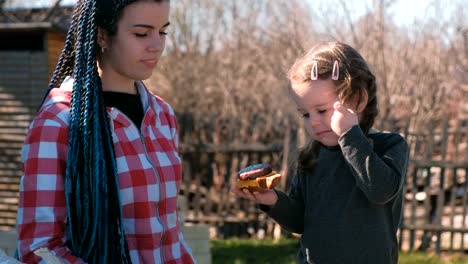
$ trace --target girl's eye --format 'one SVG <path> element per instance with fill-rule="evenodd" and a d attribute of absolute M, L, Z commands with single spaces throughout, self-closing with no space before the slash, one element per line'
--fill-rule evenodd
<path fill-rule="evenodd" d="M 303 113 L 301 114 L 302 118 L 309 118 L 310 116 L 310 114 L 308 113 Z"/>
<path fill-rule="evenodd" d="M 320 114 L 322 114 L 326 113 L 327 110 L 326 109 L 324 110 L 318 110 L 319 115 Z"/>
<path fill-rule="evenodd" d="M 164 32 L 159 32 L 160 35 L 165 35 L 163 36 L 168 35 L 168 33 L 163 31 Z"/>
<path fill-rule="evenodd" d="M 145 37 L 149 34 L 145 33 L 141 34 L 139 33 L 135 33 L 135 36 L 138 37 L 143 38 L 141 37 Z"/>

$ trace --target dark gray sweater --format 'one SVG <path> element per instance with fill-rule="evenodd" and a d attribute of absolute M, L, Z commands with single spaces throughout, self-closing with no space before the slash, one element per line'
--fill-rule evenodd
<path fill-rule="evenodd" d="M 271 209 L 263 205 L 259 207 L 288 231 L 301 234 L 301 246 L 297 259 L 298 263 L 331 264 L 335 263 L 346 264 L 350 263 L 393 264 L 398 262 L 398 250 L 396 233 L 402 215 L 402 189 L 406 172 L 408 157 L 408 148 L 406 142 L 400 135 L 393 133 L 371 133 L 366 138 L 359 126 L 355 126 L 340 138 L 338 146 L 321 148 L 317 164 L 312 175 L 296 175 L 288 195 L 277 190 L 278 203 Z"/>

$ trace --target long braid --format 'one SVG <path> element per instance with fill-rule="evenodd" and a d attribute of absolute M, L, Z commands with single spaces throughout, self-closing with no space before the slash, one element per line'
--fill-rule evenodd
<path fill-rule="evenodd" d="M 68 160 L 73 162 L 67 162 L 67 171 L 65 181 L 67 187 L 71 189 L 66 191 L 67 195 L 67 207 L 71 216 L 68 223 L 69 235 L 72 251 L 82 258 L 89 256 L 89 252 L 83 252 L 82 241 L 87 241 L 86 236 L 89 236 L 88 222 L 90 218 L 95 221 L 92 214 L 86 210 L 86 206 L 93 206 L 92 202 L 88 198 L 88 193 L 92 192 L 89 185 L 90 169 L 88 162 L 90 159 L 85 149 L 89 149 L 89 135 L 86 128 L 87 113 L 85 100 L 89 98 L 88 91 L 90 87 L 84 87 L 83 80 L 86 77 L 83 72 L 83 68 L 88 66 L 85 60 L 84 48 L 86 39 L 86 24 L 82 22 L 89 20 L 87 7 L 85 2 L 79 18 L 80 23 L 77 25 L 75 55 L 74 80 L 74 86 L 72 94 L 71 111 L 69 145 Z M 89 246 L 94 247 L 95 241 L 91 241 Z M 79 221 L 80 216 L 86 216 L 83 221 Z M 77 230 L 82 230 L 82 233 L 78 233 Z"/>
<path fill-rule="evenodd" d="M 75 49 L 76 35 L 78 20 L 80 15 L 83 11 L 84 6 L 83 1 L 79 1 L 75 7 L 72 15 L 71 20 L 64 47 L 55 69 L 49 85 L 49 90 L 60 85 L 63 81 L 65 77 L 73 74 L 74 67 L 75 61 L 74 55 Z"/>
<path fill-rule="evenodd" d="M 131 263 L 122 222 L 122 210 L 120 206 L 119 187 L 111 132 L 102 94 L 102 87 L 97 68 L 96 55 L 96 34 L 97 30 L 96 17 L 96 0 L 80 0 L 75 8 L 63 50 L 56 68 L 50 82 L 46 97 L 52 88 L 56 87 L 63 81 L 66 76 L 73 75 L 74 79 L 70 115 L 69 144 L 65 182 L 66 199 L 68 218 L 67 225 L 68 231 L 67 238 L 69 247 L 73 254 L 90 263 Z"/>
<path fill-rule="evenodd" d="M 71 75 L 73 71 L 75 61 L 74 56 L 74 52 L 76 37 L 76 27 L 78 15 L 80 14 L 82 7 L 81 0 L 74 9 L 71 20 L 70 25 L 65 42 L 65 44 L 53 73 L 52 77 L 49 83 L 48 89 L 43 98 L 39 106 L 40 108 L 50 92 L 54 87 L 58 87 L 63 81 L 65 77 Z"/>

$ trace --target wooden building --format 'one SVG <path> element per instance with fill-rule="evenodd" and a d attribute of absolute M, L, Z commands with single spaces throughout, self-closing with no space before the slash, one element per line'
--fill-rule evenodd
<path fill-rule="evenodd" d="M 62 7 L 58 5 L 59 1 L 55 5 L 40 7 L 29 7 L 32 1 L 15 1 L 11 2 L 3 2 L 0 11 L 0 230 L 8 230 L 15 227 L 19 184 L 21 173 L 21 162 L 20 157 L 21 149 L 28 126 L 43 97 L 63 47 L 66 35 L 66 30 L 72 9 L 71 7 Z"/>

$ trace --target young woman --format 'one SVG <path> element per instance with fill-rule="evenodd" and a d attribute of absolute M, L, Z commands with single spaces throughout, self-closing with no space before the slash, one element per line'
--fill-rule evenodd
<path fill-rule="evenodd" d="M 41 260 L 34 253 L 37 249 L 46 248 L 66 263 L 193 263 L 194 259 L 181 233 L 176 204 L 181 178 L 181 162 L 178 152 L 178 136 L 176 119 L 172 108 L 162 99 L 149 92 L 141 81 L 150 77 L 164 49 L 166 31 L 169 24 L 169 1 L 159 0 L 79 0 L 75 8 L 65 46 L 51 81 L 47 95 L 30 127 L 23 149 L 24 174 L 21 181 L 20 200 L 17 221 L 19 235 L 18 250 L 21 262 L 36 263 Z"/>

